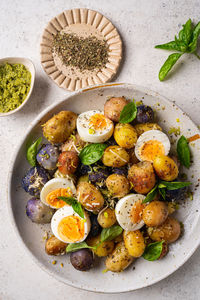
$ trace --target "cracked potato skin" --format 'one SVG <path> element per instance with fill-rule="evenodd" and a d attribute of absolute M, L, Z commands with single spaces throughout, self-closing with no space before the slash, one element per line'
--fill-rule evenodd
<path fill-rule="evenodd" d="M 45 124 L 42 125 L 43 129 L 43 134 L 45 138 L 53 144 L 65 142 L 70 136 L 75 129 L 76 127 L 76 122 L 77 116 L 78 115 L 73 112 L 69 111 L 61 111 L 48 120 Z"/>
<path fill-rule="evenodd" d="M 124 106 L 128 104 L 129 100 L 128 102 L 124 97 L 113 97 L 109 99 L 108 99 L 104 105 L 104 115 L 111 120 L 115 122 L 119 122 L 120 116 L 121 111 L 123 110 Z"/>
<path fill-rule="evenodd" d="M 153 168 L 152 163 L 147 161 L 146 161 L 136 164 L 132 165 L 128 172 L 128 178 L 129 180 L 132 184 L 135 191 L 140 194 L 146 194 L 151 191 L 154 186 L 155 186 L 156 180 L 155 174 Z"/>
<path fill-rule="evenodd" d="M 114 250 L 111 254 L 109 254 L 105 262 L 106 267 L 109 271 L 116 272 L 120 272 L 124 270 L 134 261 L 134 257 L 131 256 L 128 251 L 123 241 L 118 243 L 117 244 Z"/>

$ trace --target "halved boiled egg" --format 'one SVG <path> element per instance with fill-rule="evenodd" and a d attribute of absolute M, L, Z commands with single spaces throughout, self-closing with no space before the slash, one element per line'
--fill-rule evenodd
<path fill-rule="evenodd" d="M 163 155 L 168 155 L 168 154 L 170 150 L 170 142 L 168 137 L 166 134 L 159 130 L 149 130 L 140 135 L 140 136 L 137 141 L 135 147 L 135 154 L 137 158 L 141 161 L 148 161 L 153 162 L 156 156 Z"/>
<path fill-rule="evenodd" d="M 40 198 L 43 203 L 55 209 L 58 209 L 66 205 L 66 201 L 65 203 L 64 201 L 59 199 L 58 197 L 62 196 L 63 197 L 71 197 L 76 193 L 76 189 L 72 181 L 72 180 L 65 178 L 56 178 L 49 180 L 43 187 L 40 194 Z"/>
<path fill-rule="evenodd" d="M 77 121 L 77 130 L 82 140 L 86 142 L 96 143 L 100 143 L 104 142 L 110 138 L 112 136 L 114 128 L 113 122 L 109 119 L 105 117 L 102 111 L 98 110 L 92 110 L 83 113 L 78 116 Z"/>
<path fill-rule="evenodd" d="M 51 228 L 54 235 L 60 240 L 66 243 L 74 243 L 81 242 L 85 240 L 90 230 L 91 225 L 89 216 L 85 211 L 84 214 L 85 219 L 81 218 L 78 214 L 74 212 L 73 208 L 70 206 L 65 206 L 56 211 L 52 218 L 51 223 Z"/>
<path fill-rule="evenodd" d="M 129 194 L 118 201 L 115 208 L 115 212 L 117 220 L 119 224 L 124 230 L 133 231 L 140 229 L 144 224 L 142 217 L 143 210 L 145 206 L 146 205 L 141 203 L 145 198 L 145 196 L 140 194 Z"/>

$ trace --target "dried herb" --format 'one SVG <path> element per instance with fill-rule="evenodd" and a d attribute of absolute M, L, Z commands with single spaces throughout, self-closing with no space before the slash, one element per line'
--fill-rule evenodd
<path fill-rule="evenodd" d="M 104 40 L 100 40 L 93 36 L 85 38 L 79 37 L 74 34 L 63 33 L 59 32 L 53 38 L 53 46 L 52 50 L 60 57 L 64 65 L 78 68 L 80 71 L 89 70 L 100 69 L 105 66 L 108 61 L 108 43 Z"/>

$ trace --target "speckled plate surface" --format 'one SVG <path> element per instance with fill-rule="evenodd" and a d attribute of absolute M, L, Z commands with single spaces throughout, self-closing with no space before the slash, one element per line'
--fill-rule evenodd
<path fill-rule="evenodd" d="M 41 125 L 46 121 L 54 114 L 62 110 L 70 110 L 79 113 L 92 109 L 102 109 L 107 97 L 112 96 L 124 96 L 131 99 L 133 98 L 137 101 L 143 100 L 144 103 L 153 107 L 157 112 L 158 122 L 166 133 L 170 128 L 179 126 L 181 133 L 188 137 L 200 132 L 197 127 L 185 113 L 173 103 L 169 101 L 164 97 L 143 87 L 127 84 L 122 84 L 114 83 L 90 88 L 74 93 L 70 96 L 59 103 L 52 106 L 40 114 L 32 123 L 23 139 L 15 151 L 11 164 L 8 186 L 8 200 L 10 215 L 18 236 L 21 239 L 29 254 L 39 265 L 43 269 L 55 278 L 65 283 L 79 288 L 97 292 L 116 293 L 130 291 L 151 285 L 165 278 L 175 271 L 188 260 L 198 246 L 200 241 L 200 215 L 199 204 L 200 190 L 199 186 L 200 152 L 200 138 L 192 143 L 191 149 L 193 157 L 193 164 L 189 170 L 185 169 L 182 171 L 187 174 L 189 180 L 193 182 L 193 201 L 187 200 L 180 208 L 177 213 L 177 218 L 184 223 L 184 235 L 175 243 L 170 246 L 170 250 L 167 256 L 163 259 L 159 261 L 151 262 L 146 261 L 142 258 L 138 259 L 124 272 L 117 274 L 109 272 L 103 274 L 102 271 L 105 267 L 102 259 L 97 261 L 95 267 L 88 272 L 80 272 L 75 270 L 70 264 L 68 255 L 57 257 L 51 257 L 45 254 L 44 248 L 45 244 L 43 237 L 50 227 L 49 225 L 42 226 L 33 223 L 25 216 L 25 208 L 27 200 L 31 197 L 20 188 L 21 179 L 30 167 L 26 160 L 26 144 L 28 140 L 32 140 L 42 135 Z M 57 264 L 53 266 L 52 261 L 57 259 Z M 60 263 L 65 265 L 61 268 Z"/>
<path fill-rule="evenodd" d="M 47 74 L 58 86 L 71 91 L 77 90 L 91 85 L 104 83 L 110 81 L 117 71 L 121 60 L 122 52 L 122 43 L 119 35 L 116 29 L 110 21 L 98 12 L 84 8 L 76 9 L 66 10 L 51 20 L 47 25 L 43 33 L 40 46 L 41 62 L 44 70 Z M 57 32 L 73 33 L 80 37 L 86 38 L 92 35 L 96 37 L 100 40 L 105 40 L 109 47 L 109 52 L 108 61 L 105 66 L 99 70 L 97 69 L 90 71 L 89 70 L 81 71 L 77 68 L 64 66 L 59 56 L 52 52 L 52 46 L 53 36 L 57 34 Z"/>

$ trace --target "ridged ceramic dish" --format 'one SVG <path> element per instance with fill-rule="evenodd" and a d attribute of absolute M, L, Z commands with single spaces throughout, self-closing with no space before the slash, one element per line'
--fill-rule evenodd
<path fill-rule="evenodd" d="M 107 85 L 97 86 L 74 93 L 59 103 L 52 106 L 40 114 L 30 126 L 20 144 L 16 150 L 11 163 L 8 188 L 10 215 L 18 236 L 26 247 L 30 256 L 38 263 L 40 267 L 59 280 L 65 283 L 79 288 L 97 292 L 116 293 L 130 291 L 151 285 L 167 277 L 176 270 L 188 260 L 198 246 L 200 241 L 200 211 L 199 206 L 200 188 L 197 184 L 199 179 L 200 157 L 200 139 L 196 140 L 191 148 L 193 159 L 193 163 L 189 170 L 184 169 L 183 172 L 187 174 L 189 180 L 193 182 L 193 201 L 188 200 L 181 206 L 177 213 L 177 218 L 184 223 L 184 235 L 175 243 L 170 246 L 170 250 L 167 256 L 163 259 L 158 261 L 152 262 L 147 261 L 142 258 L 138 259 L 126 271 L 119 273 L 114 273 L 108 272 L 104 274 L 102 272 L 105 268 L 103 259 L 97 260 L 95 267 L 88 272 L 80 272 L 74 269 L 69 261 L 69 255 L 58 257 L 51 257 L 46 254 L 44 250 L 45 244 L 43 237 L 50 227 L 50 224 L 43 226 L 32 223 L 25 213 L 25 208 L 27 201 L 30 197 L 24 191 L 21 187 L 21 179 L 30 167 L 26 159 L 26 144 L 29 140 L 33 140 L 42 135 L 41 125 L 53 115 L 62 110 L 70 110 L 79 113 L 92 109 L 102 109 L 107 97 L 112 96 L 124 96 L 130 99 L 134 98 L 137 101 L 143 100 L 145 104 L 149 105 L 157 111 L 158 122 L 163 128 L 164 132 L 168 132 L 169 128 L 180 126 L 181 133 L 188 137 L 193 135 L 199 133 L 198 128 L 182 110 L 162 96 L 145 88 L 133 85 L 116 83 Z M 51 264 L 53 260 L 57 261 L 56 265 Z M 65 265 L 61 268 L 60 263 Z M 180 119 L 177 125 L 177 119 Z"/>
<path fill-rule="evenodd" d="M 119 35 L 116 29 L 110 21 L 101 14 L 95 11 L 83 8 L 78 9 L 66 10 L 54 18 L 49 22 L 44 30 L 41 41 L 40 50 L 42 67 L 47 74 L 58 86 L 71 91 L 77 90 L 91 85 L 104 83 L 110 81 L 116 73 L 120 63 L 122 54 L 122 43 Z M 67 67 L 63 65 L 59 57 L 52 52 L 52 46 L 53 36 L 58 32 L 73 33 L 81 37 L 94 36 L 101 40 L 105 40 L 109 47 L 109 53 L 108 62 L 105 67 L 100 70 L 81 72 L 78 68 Z"/>

